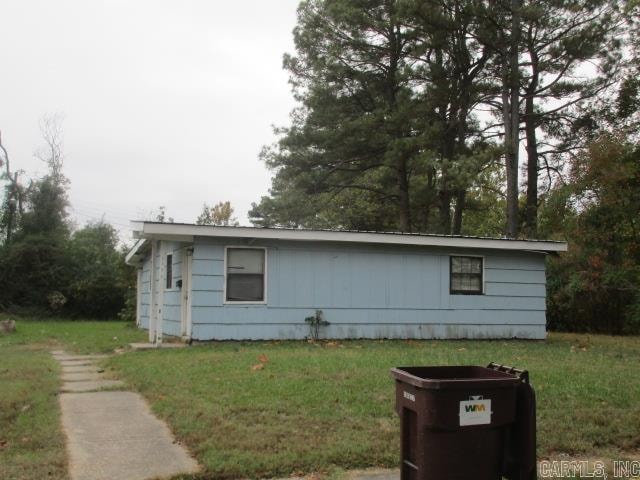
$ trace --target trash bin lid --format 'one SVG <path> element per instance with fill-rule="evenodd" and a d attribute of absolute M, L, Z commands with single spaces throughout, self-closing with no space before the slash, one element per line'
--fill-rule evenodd
<path fill-rule="evenodd" d="M 424 389 L 447 389 L 488 387 L 489 388 L 507 388 L 516 386 L 522 381 L 516 375 L 479 366 L 412 366 L 391 368 L 391 375 L 397 380 Z"/>

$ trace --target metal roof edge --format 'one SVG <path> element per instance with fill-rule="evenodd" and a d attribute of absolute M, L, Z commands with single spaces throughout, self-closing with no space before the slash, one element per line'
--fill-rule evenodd
<path fill-rule="evenodd" d="M 283 228 L 247 227 L 201 225 L 177 223 L 143 222 L 131 222 L 135 237 L 143 239 L 164 237 L 177 239 L 181 237 L 187 238 L 196 236 L 226 238 L 245 238 L 302 241 L 335 242 L 373 244 L 452 247 L 459 248 L 498 249 L 515 251 L 562 252 L 567 251 L 567 243 L 557 241 L 478 237 L 391 232 L 378 232 L 300 229 Z"/>

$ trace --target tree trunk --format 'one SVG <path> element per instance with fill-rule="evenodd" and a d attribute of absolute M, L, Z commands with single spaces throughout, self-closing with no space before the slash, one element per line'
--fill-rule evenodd
<path fill-rule="evenodd" d="M 15 218 L 16 203 L 18 203 L 20 212 L 22 211 L 22 204 L 20 191 L 18 185 L 18 171 L 12 176 L 10 168 L 10 160 L 9 155 L 2 143 L 1 131 L 0 133 L 0 150 L 3 154 L 4 158 L 4 166 L 6 170 L 6 176 L 10 183 L 10 187 L 7 194 L 6 231 L 6 235 L 5 242 L 7 245 L 11 243 L 14 226 Z"/>
<path fill-rule="evenodd" d="M 517 147 L 514 149 L 514 138 L 517 138 L 512 131 L 511 112 L 508 89 L 504 88 L 502 93 L 503 101 L 503 111 L 505 138 L 505 162 L 507 186 L 506 199 L 506 215 L 507 219 L 506 226 L 506 236 L 514 238 L 517 236 L 518 212 L 518 168 Z"/>
<path fill-rule="evenodd" d="M 527 97 L 525 101 L 525 124 L 526 140 L 527 162 L 527 186 L 525 216 L 525 229 L 528 237 L 534 238 L 537 237 L 538 192 L 538 153 L 536 133 L 536 123 L 534 111 L 534 104 L 533 97 Z"/>
<path fill-rule="evenodd" d="M 539 82 L 539 61 L 537 53 L 533 45 L 529 44 L 529 53 L 531 64 L 531 78 L 527 87 L 525 102 L 525 113 L 524 117 L 526 140 L 527 162 L 527 187 L 525 217 L 525 229 L 528 237 L 537 238 L 538 192 L 538 150 L 536 133 L 537 123 L 537 118 L 535 112 L 535 95 Z"/>
<path fill-rule="evenodd" d="M 389 66 L 387 74 L 386 85 L 387 109 L 392 116 L 397 111 L 397 93 L 399 89 L 397 79 L 398 67 L 400 59 L 400 27 L 394 23 L 389 26 L 387 32 L 389 44 Z M 410 207 L 410 197 L 407 164 L 407 160 L 404 155 L 398 154 L 395 161 L 396 177 L 396 182 L 398 190 L 398 199 L 399 229 L 403 232 L 412 232 L 412 225 Z M 385 4 L 390 18 L 394 17 L 393 2 Z M 401 138 L 405 135 L 401 129 L 395 131 L 397 138 Z"/>
<path fill-rule="evenodd" d="M 7 215 L 6 224 L 6 234 L 5 241 L 6 245 L 11 244 L 12 240 L 12 235 L 14 227 L 15 211 L 15 203 L 13 197 L 13 189 L 9 192 L 9 197 L 7 200 L 7 208 L 6 217 Z"/>
<path fill-rule="evenodd" d="M 507 215 L 506 236 L 513 238 L 518 236 L 518 181 L 519 159 L 519 55 L 520 27 L 520 0 L 511 0 L 512 18 L 511 36 L 507 62 L 503 66 L 503 114 L 505 133 L 505 157 L 507 184 Z"/>
<path fill-rule="evenodd" d="M 440 233 L 445 234 L 451 234 L 451 214 L 450 212 L 452 195 L 449 189 L 441 189 L 438 194 L 439 204 L 439 227 Z"/>
<path fill-rule="evenodd" d="M 461 235 L 463 213 L 465 208 L 466 200 L 466 190 L 459 190 L 456 194 L 456 201 L 454 213 L 453 225 L 453 229 L 452 233 L 455 235 Z"/>
<path fill-rule="evenodd" d="M 435 170 L 432 167 L 427 169 L 427 197 L 424 208 L 423 212 L 424 218 L 424 223 L 421 227 L 422 231 L 430 231 L 431 212 L 437 200 L 437 187 L 435 178 L 436 174 Z"/>
<path fill-rule="evenodd" d="M 412 230 L 410 207 L 410 202 L 409 185 L 407 171 L 406 160 L 403 156 L 398 156 L 396 168 L 397 172 L 398 201 L 399 217 L 399 227 L 401 232 L 411 232 Z"/>

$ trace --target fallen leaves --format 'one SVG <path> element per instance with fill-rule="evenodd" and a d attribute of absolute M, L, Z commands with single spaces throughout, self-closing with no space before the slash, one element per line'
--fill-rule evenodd
<path fill-rule="evenodd" d="M 268 355 L 262 354 L 257 357 L 257 359 L 259 363 L 252 366 L 249 368 L 253 371 L 256 371 L 263 370 L 269 361 Z"/>

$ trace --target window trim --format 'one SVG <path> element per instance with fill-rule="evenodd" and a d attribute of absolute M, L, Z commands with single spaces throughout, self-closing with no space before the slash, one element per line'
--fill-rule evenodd
<path fill-rule="evenodd" d="M 224 255 L 223 268 L 224 272 L 223 293 L 223 305 L 267 305 L 268 279 L 268 254 L 267 247 L 240 245 L 229 245 L 224 247 Z M 245 301 L 227 300 L 227 276 L 228 250 L 231 249 L 243 249 L 264 250 L 264 270 L 263 274 L 264 278 L 263 283 L 263 300 L 249 301 Z"/>
<path fill-rule="evenodd" d="M 452 254 L 451 254 L 449 256 L 449 295 L 485 295 L 485 264 L 486 266 L 485 256 L 481 255 Z M 481 275 L 481 287 L 480 291 L 474 291 L 454 290 L 452 283 L 453 279 L 452 264 L 452 260 L 454 257 L 473 258 L 480 258 L 482 262 Z"/>

